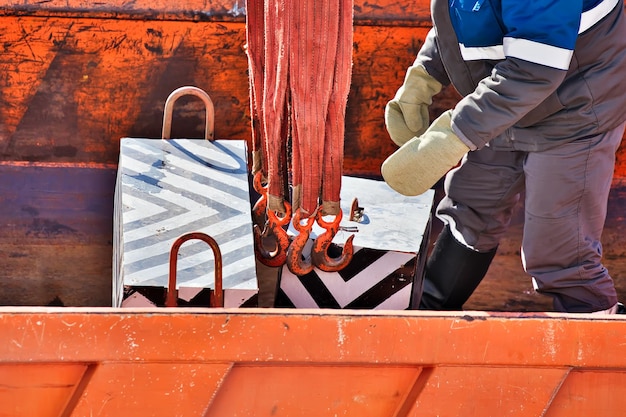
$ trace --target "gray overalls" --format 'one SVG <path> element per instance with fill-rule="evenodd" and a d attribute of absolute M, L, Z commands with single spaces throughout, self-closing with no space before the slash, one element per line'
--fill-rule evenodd
<path fill-rule="evenodd" d="M 510 223 L 513 210 L 520 197 L 524 196 L 525 217 L 522 246 L 522 261 L 538 292 L 553 296 L 556 311 L 589 312 L 608 309 L 617 303 L 613 282 L 602 262 L 601 234 L 603 230 L 617 149 L 622 139 L 626 117 L 626 27 L 622 1 L 604 0 L 583 16 L 573 50 L 564 67 L 559 68 L 559 54 L 568 48 L 554 48 L 555 54 L 532 48 L 533 40 L 519 39 L 506 32 L 507 16 L 521 16 L 521 12 L 507 14 L 498 0 L 469 2 L 454 0 L 432 0 L 431 7 L 434 26 L 415 60 L 443 85 L 452 84 L 463 97 L 454 110 L 451 123 L 455 133 L 473 148 L 458 167 L 449 172 L 445 180 L 445 196 L 437 208 L 437 216 L 444 221 L 454 241 L 478 255 L 493 254 Z M 465 302 L 486 271 L 467 277 L 460 269 L 450 273 L 442 264 L 455 261 L 444 250 L 437 260 L 429 259 L 422 308 L 457 309 Z M 489 44 L 497 35 L 474 36 L 465 34 L 457 21 L 465 18 L 466 32 L 474 13 L 483 10 L 502 33 L 499 45 Z M 450 297 L 445 279 L 449 274 L 457 274 L 449 288 L 467 284 L 467 288 Z M 521 7 L 543 6 L 538 2 L 519 2 Z M 486 256 L 480 263 L 489 264 L 493 256 Z M 525 14 L 532 25 L 533 12 Z M 460 8 L 474 5 L 472 10 L 456 10 Z"/>

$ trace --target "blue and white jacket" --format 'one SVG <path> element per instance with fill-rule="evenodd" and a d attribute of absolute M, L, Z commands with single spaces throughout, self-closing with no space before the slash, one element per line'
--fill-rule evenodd
<path fill-rule="evenodd" d="M 626 20 L 623 16 L 623 0 L 535 0 L 530 2 L 518 0 L 431 0 L 432 27 L 417 57 L 416 63 L 421 63 L 432 76 L 445 85 L 452 83 L 463 98 L 454 109 L 452 119 L 453 130 L 474 150 L 489 144 L 493 147 L 530 151 L 548 149 L 556 144 L 603 132 L 618 126 L 626 119 Z"/>

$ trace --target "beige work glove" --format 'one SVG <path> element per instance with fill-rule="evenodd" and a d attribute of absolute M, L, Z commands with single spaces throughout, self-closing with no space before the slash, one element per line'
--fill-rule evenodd
<path fill-rule="evenodd" d="M 428 108 L 432 103 L 432 97 L 441 91 L 443 85 L 429 75 L 422 64 L 410 66 L 405 76 L 404 84 L 400 88 L 393 99 L 387 103 L 385 110 L 385 122 L 387 130 L 391 138 L 399 147 L 414 137 L 422 134 L 427 128 L 429 124 L 429 115 Z"/>
<path fill-rule="evenodd" d="M 457 164 L 470 149 L 451 129 L 451 118 L 452 110 L 448 110 L 435 120 L 422 136 L 413 138 L 401 147 L 384 161 L 381 168 L 382 175 L 386 183 L 393 189 L 399 193 L 408 196 L 420 195 L 429 189 L 453 167 Z"/>

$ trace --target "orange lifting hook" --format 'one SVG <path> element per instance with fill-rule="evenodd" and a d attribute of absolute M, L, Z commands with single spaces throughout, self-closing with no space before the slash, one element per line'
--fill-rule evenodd
<path fill-rule="evenodd" d="M 300 276 L 310 273 L 313 269 L 313 265 L 310 257 L 306 259 L 304 257 L 304 248 L 308 241 L 313 225 L 315 221 L 313 217 L 308 218 L 305 225 L 301 224 L 302 216 L 302 211 L 299 207 L 294 214 L 292 223 L 298 234 L 291 243 L 287 251 L 287 257 L 286 264 L 289 270 L 294 274 Z"/>
<path fill-rule="evenodd" d="M 265 215 L 267 204 L 267 193 L 266 189 L 262 186 L 262 173 L 263 172 L 259 171 L 254 174 L 253 181 L 253 188 L 260 196 L 254 206 L 252 210 L 253 214 L 253 218 L 255 222 L 260 222 Z"/>
<path fill-rule="evenodd" d="M 254 231 L 255 253 L 258 260 L 265 265 L 271 267 L 276 267 L 284 265 L 286 261 L 288 248 L 290 244 L 288 233 L 283 227 L 288 224 L 291 219 L 291 204 L 284 202 L 286 212 L 282 218 L 279 218 L 277 214 L 272 210 L 267 210 L 267 192 L 261 183 L 261 171 L 255 173 L 253 185 L 255 189 L 261 196 L 254 206 L 252 210 L 255 223 L 253 227 Z M 271 235 L 276 245 L 274 251 L 270 252 L 265 249 L 264 242 Z M 267 215 L 267 223 L 262 231 L 258 224 Z"/>
<path fill-rule="evenodd" d="M 211 298 L 211 307 L 224 307 L 222 283 L 222 261 L 221 252 L 217 243 L 211 236 L 201 232 L 192 232 L 187 234 L 183 235 L 176 239 L 172 245 L 170 252 L 169 265 L 169 277 L 168 290 L 165 305 L 167 307 L 177 307 L 177 292 L 176 288 L 177 274 L 177 260 L 179 250 L 183 243 L 189 240 L 196 239 L 204 241 L 210 246 L 213 251 L 215 262 L 215 285 L 214 294 Z"/>
<path fill-rule="evenodd" d="M 311 257 L 314 265 L 322 271 L 331 272 L 339 271 L 348 265 L 352 259 L 354 251 L 353 244 L 354 235 L 349 236 L 343 247 L 342 254 L 336 258 L 332 258 L 328 255 L 327 251 L 339 229 L 339 226 L 343 216 L 341 209 L 332 222 L 328 222 L 324 221 L 320 210 L 317 215 L 317 223 L 327 231 L 317 237 L 313 246 Z"/>
<path fill-rule="evenodd" d="M 257 231 L 258 226 L 257 225 L 265 222 L 266 211 L 267 207 L 267 193 L 265 189 L 262 184 L 262 172 L 258 171 L 253 178 L 253 187 L 260 196 L 254 205 L 252 209 L 252 214 L 255 231 L 255 236 Z"/>
<path fill-rule="evenodd" d="M 286 211 L 285 215 L 281 218 L 271 210 L 266 211 L 268 220 L 265 230 L 261 231 L 258 225 L 254 224 L 254 234 L 257 259 L 265 265 L 272 267 L 282 266 L 286 262 L 288 248 L 290 244 L 288 232 L 282 227 L 290 222 L 291 214 L 291 204 L 284 202 Z M 264 246 L 264 238 L 271 236 L 274 238 L 276 246 L 273 252 L 267 251 Z"/>

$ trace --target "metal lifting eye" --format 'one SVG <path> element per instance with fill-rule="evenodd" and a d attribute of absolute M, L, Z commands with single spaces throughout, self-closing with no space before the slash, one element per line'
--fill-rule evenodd
<path fill-rule="evenodd" d="M 193 95 L 201 99 L 205 106 L 205 139 L 209 140 L 213 140 L 214 136 L 214 105 L 209 95 L 201 89 L 193 86 L 183 86 L 173 91 L 168 97 L 165 103 L 164 110 L 162 133 L 162 139 L 170 139 L 171 135 L 172 118 L 173 112 L 173 107 L 176 101 L 181 97 L 187 95 Z"/>
<path fill-rule="evenodd" d="M 179 250 L 183 243 L 189 240 L 196 239 L 204 241 L 210 246 L 213 251 L 215 261 L 214 274 L 215 287 L 213 295 L 211 297 L 211 307 L 224 307 L 222 283 L 222 259 L 221 252 L 217 243 L 211 236 L 201 232 L 192 232 L 183 235 L 176 239 L 172 245 L 170 252 L 169 265 L 169 275 L 168 290 L 165 303 L 166 307 L 177 307 L 177 292 L 176 288 L 177 274 L 177 262 Z"/>

